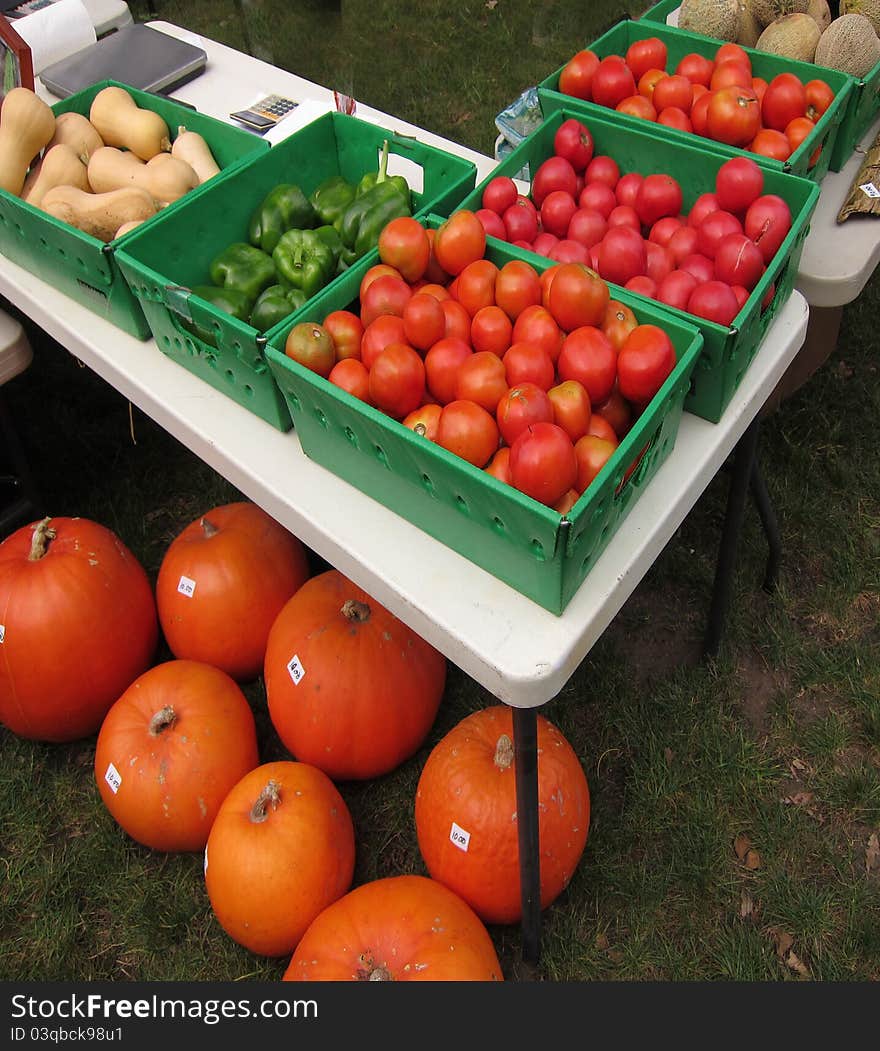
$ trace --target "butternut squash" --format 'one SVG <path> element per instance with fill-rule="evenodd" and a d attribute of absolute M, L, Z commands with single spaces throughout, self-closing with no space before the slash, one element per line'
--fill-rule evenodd
<path fill-rule="evenodd" d="M 105 146 L 95 151 L 88 164 L 89 183 L 96 194 L 132 185 L 145 189 L 157 202 L 170 203 L 198 185 L 198 176 L 187 163 L 168 154 L 158 154 L 147 163 L 130 151 L 125 151 L 109 146 Z"/>
<path fill-rule="evenodd" d="M 220 169 L 207 142 L 201 134 L 189 130 L 181 124 L 178 128 L 177 136 L 172 144 L 171 155 L 188 163 L 195 171 L 199 179 L 200 184 L 219 173 Z"/>
<path fill-rule="evenodd" d="M 112 240 L 123 223 L 136 220 L 146 220 L 156 213 L 156 203 L 148 192 L 138 187 L 131 186 L 103 193 L 89 193 L 72 186 L 60 186 L 49 190 L 43 198 L 42 208 L 49 214 L 104 242 Z"/>
<path fill-rule="evenodd" d="M 139 107 L 132 96 L 123 88 L 110 85 L 95 95 L 90 108 L 89 119 L 106 145 L 128 149 L 142 160 L 147 161 L 160 152 L 171 150 L 171 144 L 168 126 L 162 117 L 154 111 Z"/>
<path fill-rule="evenodd" d="M 55 125 L 55 115 L 51 108 L 30 89 L 23 87 L 15 87 L 6 93 L 0 109 L 0 187 L 15 195 L 21 193 L 28 170 L 32 162 L 53 137 Z"/>
<path fill-rule="evenodd" d="M 56 116 L 54 134 L 47 147 L 47 151 L 56 145 L 62 143 L 71 147 L 82 159 L 83 163 L 87 164 L 90 157 L 93 152 L 104 145 L 102 138 L 86 116 L 75 111 L 69 111 Z"/>
<path fill-rule="evenodd" d="M 114 235 L 114 239 L 121 237 L 135 228 L 140 225 L 143 220 L 129 220 L 121 225 Z"/>
<path fill-rule="evenodd" d="M 53 187 L 63 185 L 71 185 L 87 192 L 91 191 L 86 166 L 73 147 L 64 143 L 59 143 L 48 148 L 40 161 L 31 171 L 26 178 L 21 194 L 22 199 L 36 207 L 40 207 L 44 194 Z"/>

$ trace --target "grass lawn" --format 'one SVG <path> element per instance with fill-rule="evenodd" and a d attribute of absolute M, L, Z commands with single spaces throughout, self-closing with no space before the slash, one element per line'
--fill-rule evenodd
<path fill-rule="evenodd" d="M 587 850 L 568 888 L 544 915 L 540 979 L 560 981 L 622 980 L 861 981 L 880 980 L 880 485 L 875 423 L 880 415 L 877 324 L 880 282 L 876 277 L 845 312 L 837 351 L 816 375 L 763 424 L 760 464 L 783 531 L 784 557 L 777 594 L 760 590 L 766 548 L 754 506 L 747 507 L 727 631 L 717 660 L 699 657 L 728 482 L 722 471 L 558 698 L 541 711 L 565 733 L 583 763 L 593 802 Z M 287 962 L 255 956 L 233 942 L 218 925 L 205 895 L 200 854 L 166 855 L 135 845 L 114 822 L 98 798 L 93 779 L 94 738 L 61 747 L 32 743 L 0 729 L 0 980 L 275 980 Z M 159 17 L 225 42 L 483 152 L 492 153 L 496 112 L 639 4 L 505 0 L 422 4 L 136 0 L 129 5 L 139 22 Z M 36 364 L 6 389 L 52 514 L 91 517 L 117 532 L 154 578 L 167 545 L 186 524 L 216 504 L 240 498 L 232 487 L 98 378 L 30 326 Z M 358 834 L 355 883 L 404 872 L 424 873 L 412 820 L 415 787 L 430 747 L 466 714 L 494 702 L 492 697 L 453 666 L 440 712 L 427 743 L 410 761 L 380 780 L 340 785 Z M 263 761 L 287 757 L 269 722 L 261 680 L 245 688 L 256 713 Z M 519 927 L 490 928 L 507 979 L 521 977 Z"/>

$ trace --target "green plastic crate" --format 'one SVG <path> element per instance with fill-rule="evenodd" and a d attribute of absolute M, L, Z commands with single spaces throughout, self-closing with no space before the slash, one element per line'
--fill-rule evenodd
<path fill-rule="evenodd" d="M 195 285 L 210 283 L 209 264 L 231 242 L 246 241 L 250 217 L 266 195 L 278 183 L 294 182 L 308 194 L 326 178 L 338 174 L 355 183 L 368 171 L 376 171 L 383 142 L 389 140 L 388 172 L 405 175 L 413 192 L 413 209 L 416 214 L 453 208 L 475 185 L 476 166 L 470 161 L 349 115 L 333 112 L 321 116 L 212 187 L 189 206 L 148 229 L 133 231 L 119 255 L 120 268 L 144 311 L 161 351 L 282 431 L 292 426 L 287 407 L 264 357 L 266 337 L 251 326 L 228 315 L 189 291 Z M 181 322 L 191 320 L 215 333 L 216 346 L 209 345 L 192 334 Z"/>
<path fill-rule="evenodd" d="M 636 294 L 638 299 L 698 327 L 704 338 L 703 351 L 692 378 L 692 385 L 685 402 L 686 410 L 709 421 L 718 422 L 755 355 L 766 330 L 794 286 L 804 242 L 821 189 L 811 180 L 773 169 L 764 169 L 764 192 L 777 194 L 787 202 L 792 214 L 792 229 L 729 328 Z M 730 156 L 708 140 L 695 141 L 692 135 L 686 147 L 654 133 L 655 124 L 642 121 L 635 128 L 619 120 L 620 114 L 594 105 L 587 114 L 583 109 L 561 109 L 548 116 L 542 125 L 501 161 L 493 171 L 460 205 L 473 211 L 480 207 L 484 188 L 492 178 L 504 174 L 527 184 L 541 163 L 553 154 L 553 135 L 564 120 L 573 117 L 585 123 L 594 139 L 594 154 L 608 154 L 616 160 L 622 173 L 635 170 L 641 174 L 667 173 L 678 181 L 683 191 L 683 211 L 687 211 L 700 194 L 713 191 L 717 170 Z M 760 306 L 771 285 L 775 282 L 775 295 L 766 309 Z M 619 294 L 618 286 L 611 285 L 613 298 Z M 535 253 L 528 253 L 531 261 L 542 258 Z"/>
<path fill-rule="evenodd" d="M 710 142 L 729 156 L 744 155 L 752 157 L 767 168 L 798 174 L 819 182 L 828 170 L 841 124 L 847 111 L 855 80 L 846 74 L 822 67 L 822 77 L 835 92 L 835 98 L 814 129 L 785 162 L 765 157 L 688 132 L 613 111 L 590 102 L 573 98 L 557 90 L 563 66 L 538 84 L 538 94 L 545 117 L 559 108 L 576 109 L 588 115 L 597 111 L 612 112 L 627 127 L 651 126 L 659 136 L 682 145 Z M 625 20 L 618 23 L 592 43 L 584 45 L 602 58 L 614 54 L 624 56 L 632 42 L 657 36 L 667 45 L 667 69 L 673 69 L 686 54 L 695 52 L 713 59 L 719 45 L 716 39 L 683 31 L 659 22 L 636 20 Z M 745 48 L 751 59 L 754 74 L 768 81 L 783 71 L 793 73 L 804 82 L 817 77 L 817 66 Z M 822 146 L 816 164 L 810 167 L 810 160 L 816 148 Z"/>
<path fill-rule="evenodd" d="M 664 315 L 647 301 L 621 291 L 619 298 L 633 309 L 639 321 L 659 324 L 667 331 L 677 351 L 677 364 L 666 382 L 573 509 L 564 516 L 513 489 L 294 362 L 282 352 L 290 321 L 269 330 L 266 357 L 288 402 L 303 450 L 307 455 L 554 614 L 561 614 L 628 512 L 674 446 L 685 397 L 703 340 L 694 326 Z M 321 322 L 333 309 L 356 309 L 360 274 L 349 273 L 331 290 L 325 290 L 304 307 L 299 319 Z M 510 259 L 525 259 L 541 272 L 551 262 L 490 238 L 485 255 L 500 267 Z M 434 229 L 444 220 L 434 214 L 420 221 Z M 644 454 L 628 480 L 623 476 L 644 449 Z"/>
<path fill-rule="evenodd" d="M 108 321 L 137 338 L 148 339 L 151 333 L 146 317 L 119 270 L 116 254 L 134 235 L 129 233 L 107 244 L 45 213 L 4 190 L 0 190 L 0 252 Z M 88 117 L 93 98 L 106 86 L 117 86 L 127 90 L 139 107 L 156 111 L 166 121 L 173 141 L 181 124 L 205 138 L 221 171 L 217 180 L 248 159 L 268 151 L 268 144 L 251 133 L 200 113 L 171 99 L 145 92 L 113 80 L 104 80 L 53 105 L 56 116 L 73 111 Z M 161 218 L 194 199 L 208 188 L 206 183 L 164 208 Z M 161 217 L 157 216 L 146 221 L 141 228 L 147 228 Z"/>
<path fill-rule="evenodd" d="M 838 172 L 846 163 L 880 111 L 880 61 L 863 77 L 854 79 L 853 87 L 835 139 L 828 168 L 833 172 Z M 681 0 L 661 0 L 642 15 L 642 19 L 666 24 L 668 16 L 681 7 Z M 815 63 L 815 76 L 822 78 L 828 68 Z"/>

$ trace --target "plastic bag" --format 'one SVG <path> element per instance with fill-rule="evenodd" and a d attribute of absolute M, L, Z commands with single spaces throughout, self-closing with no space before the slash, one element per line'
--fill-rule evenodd
<path fill-rule="evenodd" d="M 498 114 L 495 119 L 495 125 L 506 141 L 511 144 L 511 148 L 518 145 L 542 124 L 543 117 L 536 87 L 530 87 Z"/>

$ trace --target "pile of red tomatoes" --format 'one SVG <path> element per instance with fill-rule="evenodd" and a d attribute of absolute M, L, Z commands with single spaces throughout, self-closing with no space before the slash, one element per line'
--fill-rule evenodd
<path fill-rule="evenodd" d="M 321 354 L 303 352 L 303 339 L 292 328 L 285 352 L 336 385 L 465 460 L 562 514 L 570 510 L 613 454 L 623 436 L 659 390 L 675 365 L 676 351 L 666 331 L 658 325 L 639 322 L 630 307 L 610 297 L 609 285 L 593 270 L 579 262 L 554 265 L 542 271 L 517 257 L 498 264 L 485 257 L 486 234 L 474 211 L 460 209 L 433 231 L 408 216 L 391 221 L 379 235 L 379 262 L 363 274 L 357 304 L 328 313 L 321 324 L 305 322 L 311 342 L 325 346 Z"/>
<path fill-rule="evenodd" d="M 730 42 L 720 44 L 713 59 L 695 52 L 684 55 L 673 70 L 667 70 L 667 46 L 659 37 L 651 37 L 632 42 L 625 55 L 613 54 L 601 58 L 588 48 L 575 54 L 560 72 L 559 89 L 561 93 L 762 155 L 784 161 L 799 147 L 834 100 L 835 91 L 818 77 L 804 83 L 794 73 L 782 72 L 768 81 L 753 74 L 750 54 L 738 44 Z M 809 160 L 814 165 L 820 151 L 818 147 Z"/>
<path fill-rule="evenodd" d="M 712 190 L 699 195 L 685 212 L 682 186 L 667 173 L 622 172 L 612 156 L 596 153 L 588 126 L 574 116 L 561 121 L 554 135 L 554 153 L 536 167 L 528 195 L 519 192 L 513 178 L 496 175 L 485 186 L 477 214 L 487 233 L 561 262 L 581 262 L 596 270 L 603 279 L 721 325 L 729 325 L 744 305 L 792 228 L 791 209 L 780 195 L 764 192 L 764 170 L 749 156 L 732 157 L 719 166 Z M 774 286 L 769 283 L 762 306 L 772 301 Z"/>

